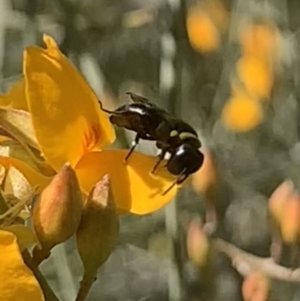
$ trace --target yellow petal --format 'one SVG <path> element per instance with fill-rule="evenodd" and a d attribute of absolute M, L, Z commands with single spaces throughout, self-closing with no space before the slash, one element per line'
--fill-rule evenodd
<path fill-rule="evenodd" d="M 33 275 L 30 269 L 24 264 L 17 241 L 15 235 L 7 231 L 0 230 L 0 254 L 1 252 L 0 261 L 0 284 L 1 300 L 6 301 L 26 301 L 30 300 L 35 301 L 41 301 L 45 300 L 41 289 L 38 282 Z"/>
<path fill-rule="evenodd" d="M 107 115 L 100 108 L 97 97 L 73 65 L 60 51 L 55 42 L 51 37 L 44 35 L 44 41 L 47 48 L 29 47 L 24 51 L 24 71 L 26 86 L 26 95 L 37 139 L 40 145 L 42 152 L 54 169 L 59 170 L 65 162 L 70 162 L 73 167 L 79 160 L 83 154 L 97 147 L 102 147 L 112 143 L 115 138 L 115 133 Z"/>
<path fill-rule="evenodd" d="M 27 100 L 26 102 L 25 91 L 25 84 L 24 79 L 21 79 L 21 80 L 14 84 L 7 94 L 0 96 L 0 106 L 8 106 L 15 109 L 19 109 L 23 110 L 28 111 Z"/>
<path fill-rule="evenodd" d="M 33 169 L 30 166 L 23 162 L 17 159 L 3 156 L 0 156 L 0 164 L 6 168 L 7 169 L 11 166 L 15 167 L 17 169 L 23 174 L 30 184 L 32 186 L 38 186 L 38 191 L 40 191 L 51 181 L 51 177 L 48 177 L 44 176 Z"/>
<path fill-rule="evenodd" d="M 40 244 L 33 230 L 30 228 L 23 225 L 10 225 L 12 226 L 5 227 L 1 227 L 0 230 L 4 230 L 12 233 L 16 236 L 17 240 L 17 242 L 21 251 L 22 251 L 28 247 L 30 247 L 34 245 L 36 245 L 40 246 Z"/>
<path fill-rule="evenodd" d="M 106 174 L 110 176 L 113 193 L 117 209 L 127 212 L 138 214 L 146 214 L 158 210 L 172 200 L 175 196 L 177 191 L 176 187 L 174 188 L 164 196 L 161 195 L 171 184 L 175 179 L 163 168 L 164 162 L 153 177 L 150 172 L 158 158 L 148 156 L 135 152 L 130 158 L 127 165 L 123 163 L 128 150 L 109 150 L 105 151 L 90 152 L 81 159 L 75 168 L 76 173 L 81 186 L 85 192 L 89 192 L 96 183 Z"/>

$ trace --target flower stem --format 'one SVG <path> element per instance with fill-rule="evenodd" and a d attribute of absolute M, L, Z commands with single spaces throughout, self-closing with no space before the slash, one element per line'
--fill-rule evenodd
<path fill-rule="evenodd" d="M 38 249 L 36 246 L 33 250 L 33 254 L 32 261 L 33 263 L 36 267 L 39 266 L 42 261 L 46 259 L 50 256 L 50 250 L 46 249 Z"/>
<path fill-rule="evenodd" d="M 76 298 L 75 301 L 84 301 L 86 298 L 90 290 L 90 289 L 96 278 L 94 277 L 91 277 L 87 278 L 83 278 L 83 279 L 80 283 L 80 288 L 79 290 Z"/>
<path fill-rule="evenodd" d="M 25 263 L 28 267 L 33 273 L 35 277 L 38 281 L 42 289 L 45 299 L 45 301 L 60 301 L 52 290 L 45 278 L 40 271 L 36 265 L 33 261 L 33 259 L 27 249 L 22 252 L 23 259 Z"/>

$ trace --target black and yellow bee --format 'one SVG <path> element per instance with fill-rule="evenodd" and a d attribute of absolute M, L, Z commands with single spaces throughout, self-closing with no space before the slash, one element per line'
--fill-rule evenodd
<path fill-rule="evenodd" d="M 110 114 L 110 122 L 116 126 L 121 127 L 136 132 L 136 135 L 131 147 L 125 159 L 127 161 L 138 144 L 140 139 L 156 141 L 156 145 L 161 151 L 158 157 L 158 160 L 151 172 L 154 173 L 157 168 L 168 152 L 170 156 L 165 166 L 170 173 L 178 176 L 176 180 L 168 190 L 163 193 L 166 194 L 174 185 L 183 183 L 189 175 L 197 171 L 203 165 L 204 156 L 200 151 L 201 143 L 195 130 L 187 123 L 182 120 L 175 117 L 162 108 L 154 104 L 144 97 L 131 92 L 127 92 L 133 102 L 122 106 L 113 111 L 110 111 L 102 108 L 103 111 Z"/>

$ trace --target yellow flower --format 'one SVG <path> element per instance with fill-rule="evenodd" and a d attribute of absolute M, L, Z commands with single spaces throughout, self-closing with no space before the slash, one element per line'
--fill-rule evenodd
<path fill-rule="evenodd" d="M 24 80 L 16 86 L 12 92 L 5 95 L 5 103 L 0 98 L 0 103 L 14 107 L 14 103 L 30 112 L 35 135 L 41 151 L 46 161 L 56 172 L 68 161 L 74 169 L 82 190 L 87 194 L 98 181 L 107 173 L 110 177 L 116 204 L 118 210 L 138 214 L 146 214 L 159 209 L 174 198 L 177 187 L 162 197 L 162 192 L 168 188 L 174 180 L 174 176 L 170 175 L 163 167 L 159 169 L 156 175 L 152 176 L 150 172 L 157 159 L 137 152 L 133 154 L 127 165 L 123 163 L 127 150 L 109 150 L 104 148 L 115 140 L 115 131 L 107 116 L 100 108 L 98 100 L 95 94 L 73 65 L 60 51 L 56 43 L 50 36 L 44 35 L 45 49 L 38 47 L 29 47 L 24 51 L 23 66 Z M 23 162 L 13 159 L 0 157 L 0 163 L 5 166 L 12 164 L 24 174 L 32 185 L 39 185 L 42 189 L 52 178 L 38 173 Z M 12 98 L 8 102 L 7 98 Z"/>

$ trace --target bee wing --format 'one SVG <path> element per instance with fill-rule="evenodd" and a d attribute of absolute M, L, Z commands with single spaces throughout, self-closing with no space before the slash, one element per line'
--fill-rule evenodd
<path fill-rule="evenodd" d="M 152 102 L 148 99 L 140 95 L 136 94 L 132 92 L 126 92 L 126 94 L 130 96 L 130 97 L 134 103 L 142 105 L 149 109 L 152 109 L 156 111 L 156 113 L 162 114 L 160 115 L 169 118 L 170 115 L 171 116 L 166 110 L 158 106 Z"/>
<path fill-rule="evenodd" d="M 147 105 L 151 105 L 153 104 L 149 101 L 150 100 L 140 95 L 136 94 L 132 92 L 126 92 L 126 94 L 130 96 L 130 97 L 134 103 L 138 103 Z"/>
<path fill-rule="evenodd" d="M 130 97 L 134 103 L 143 105 L 149 108 L 155 108 L 157 107 L 146 98 L 132 92 L 126 92 L 126 94 L 130 96 Z M 99 102 L 101 110 L 107 113 L 112 114 L 121 114 L 128 109 L 128 105 L 125 105 L 120 107 L 115 110 L 111 111 L 104 108 L 101 101 L 99 99 Z"/>

